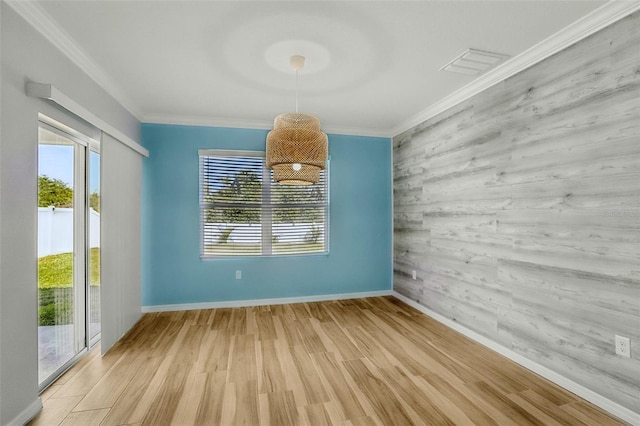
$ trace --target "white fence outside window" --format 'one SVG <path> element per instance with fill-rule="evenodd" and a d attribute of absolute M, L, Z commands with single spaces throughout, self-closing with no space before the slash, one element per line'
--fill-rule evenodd
<path fill-rule="evenodd" d="M 40 207 L 38 210 L 38 257 L 56 254 L 73 252 L 73 208 L 68 208 Z M 100 247 L 100 213 L 90 208 L 90 222 L 89 226 L 90 234 L 90 248 Z"/>

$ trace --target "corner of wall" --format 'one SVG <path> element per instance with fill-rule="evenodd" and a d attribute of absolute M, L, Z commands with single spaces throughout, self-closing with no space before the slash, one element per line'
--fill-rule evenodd
<path fill-rule="evenodd" d="M 12 420 L 7 423 L 7 426 L 21 426 L 25 425 L 34 418 L 42 411 L 43 407 L 42 401 L 40 397 L 35 400 L 20 413 Z"/>
<path fill-rule="evenodd" d="M 626 359 L 614 353 L 614 334 L 640 341 L 638 306 L 632 303 L 640 286 L 637 254 L 640 176 L 637 166 L 640 112 L 638 46 L 640 42 L 640 2 L 633 6 L 612 2 L 635 11 L 597 32 L 496 85 L 463 101 L 397 136 L 394 146 L 395 181 L 394 290 L 429 309 L 491 340 L 495 345 L 509 347 L 520 357 L 557 373 L 568 386 L 576 383 L 583 387 L 582 396 L 614 413 L 638 408 L 640 358 L 635 351 Z"/>

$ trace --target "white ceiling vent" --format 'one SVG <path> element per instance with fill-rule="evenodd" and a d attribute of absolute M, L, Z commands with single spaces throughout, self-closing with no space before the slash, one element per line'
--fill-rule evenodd
<path fill-rule="evenodd" d="M 510 57 L 507 55 L 473 49 L 468 49 L 440 69 L 443 71 L 447 71 L 470 75 L 477 75 L 495 66 Z"/>

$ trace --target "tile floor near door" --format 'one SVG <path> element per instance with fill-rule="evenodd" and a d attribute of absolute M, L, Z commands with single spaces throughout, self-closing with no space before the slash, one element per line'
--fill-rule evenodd
<path fill-rule="evenodd" d="M 134 328 L 102 358 L 95 349 L 43 394 L 44 410 L 30 425 L 235 425 L 407 425 L 412 424 L 487 425 L 526 424 L 614 425 L 623 424 L 587 402 L 442 325 L 392 297 L 324 302 L 146 314 Z"/>

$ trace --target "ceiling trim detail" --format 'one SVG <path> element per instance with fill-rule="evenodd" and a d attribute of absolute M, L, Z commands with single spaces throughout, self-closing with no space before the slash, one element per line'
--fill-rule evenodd
<path fill-rule="evenodd" d="M 412 128 L 448 109 L 566 48 L 640 9 L 640 1 L 612 0 L 604 5 L 525 51 L 474 80 L 470 83 L 421 111 L 394 127 L 387 130 L 373 131 L 369 129 L 323 127 L 325 132 L 330 133 L 371 136 L 392 137 Z M 269 129 L 273 126 L 271 122 L 259 121 L 235 120 L 211 117 L 182 117 L 170 115 L 144 115 L 140 108 L 104 70 L 88 55 L 79 46 L 37 2 L 18 0 L 3 0 L 13 9 L 110 95 L 141 122 L 246 128 Z"/>
<path fill-rule="evenodd" d="M 26 84 L 26 94 L 32 97 L 50 100 L 95 126 L 102 131 L 112 136 L 112 137 L 145 157 L 149 157 L 149 151 L 138 143 L 86 109 L 50 84 L 46 84 L 30 82 Z"/>
<path fill-rule="evenodd" d="M 612 0 L 592 12 L 525 51 L 500 65 L 458 90 L 409 118 L 389 131 L 393 137 L 414 127 L 506 79 L 540 62 L 554 54 L 574 44 L 640 9 L 640 1 Z"/>
<path fill-rule="evenodd" d="M 105 71 L 89 56 L 81 48 L 37 2 L 20 0 L 4 0 L 9 6 L 39 32 L 77 66 L 134 116 L 139 120 L 142 114 L 139 107 Z"/>
<path fill-rule="evenodd" d="M 266 121 L 254 120 L 256 121 L 242 120 L 238 120 L 227 118 L 205 117 L 195 117 L 155 114 L 147 114 L 142 119 L 142 123 L 155 124 L 182 125 L 197 126 L 224 127 L 248 129 L 269 130 L 273 129 L 273 120 Z M 322 131 L 331 134 L 352 135 L 374 137 L 379 137 L 392 138 L 388 131 L 373 131 L 370 129 L 350 128 L 334 126 L 328 126 L 322 125 Z"/>
<path fill-rule="evenodd" d="M 272 128 L 274 122 L 270 121 L 263 121 L 257 120 L 253 121 L 247 120 L 240 120 L 228 118 L 223 118 L 196 116 L 179 116 L 171 114 L 148 114 L 143 116 L 141 121 L 144 123 L 153 124 L 181 125 L 194 126 L 224 127 L 249 129 L 266 130 Z"/>

